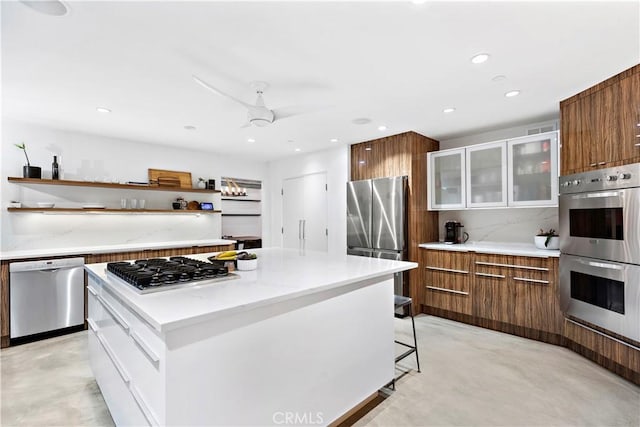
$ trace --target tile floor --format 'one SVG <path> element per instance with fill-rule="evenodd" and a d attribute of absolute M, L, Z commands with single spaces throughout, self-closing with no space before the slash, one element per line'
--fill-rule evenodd
<path fill-rule="evenodd" d="M 434 317 L 422 315 L 416 318 L 422 374 L 411 370 L 397 382 L 397 391 L 357 422 L 358 426 L 640 426 L 640 388 L 566 349 Z M 86 331 L 6 349 L 0 352 L 1 386 L 1 426 L 109 426 L 113 423 L 88 365 Z M 396 320 L 398 335 L 408 339 L 410 319 Z M 415 360 L 410 356 L 402 362 L 404 367 L 415 368 Z"/>

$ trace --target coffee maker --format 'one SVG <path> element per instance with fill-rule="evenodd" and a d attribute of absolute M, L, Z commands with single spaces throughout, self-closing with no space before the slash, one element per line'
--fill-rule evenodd
<path fill-rule="evenodd" d="M 444 243 L 449 244 L 454 244 L 463 243 L 467 241 L 469 237 L 468 233 L 462 231 L 464 225 L 459 222 L 455 221 L 449 221 L 445 223 L 445 238 Z"/>

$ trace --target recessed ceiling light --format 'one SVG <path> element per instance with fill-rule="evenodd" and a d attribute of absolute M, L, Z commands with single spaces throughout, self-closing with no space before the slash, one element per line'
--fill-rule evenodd
<path fill-rule="evenodd" d="M 387 130 L 387 127 L 384 125 L 382 125 L 378 127 L 379 132 L 380 131 L 384 131 Z"/>
<path fill-rule="evenodd" d="M 96 110 L 97 112 L 104 113 L 110 113 L 111 111 L 110 109 L 103 107 L 97 107 Z"/>
<path fill-rule="evenodd" d="M 520 94 L 520 91 L 518 90 L 513 90 L 505 93 L 505 97 L 514 97 Z"/>
<path fill-rule="evenodd" d="M 296 152 L 300 152 L 301 150 L 301 148 L 295 148 L 294 152 L 295 151 Z"/>
<path fill-rule="evenodd" d="M 502 75 L 496 75 L 498 76 L 494 76 L 491 80 L 494 82 L 500 82 L 506 80 L 506 76 Z"/>
<path fill-rule="evenodd" d="M 489 58 L 490 55 L 486 53 L 481 53 L 476 55 L 471 58 L 471 62 L 475 64 L 478 64 L 486 62 Z"/>
<path fill-rule="evenodd" d="M 335 142 L 333 143 L 338 142 L 338 139 L 337 138 L 333 138 L 329 141 L 331 142 Z"/>
<path fill-rule="evenodd" d="M 352 121 L 353 124 L 362 125 L 367 124 L 371 122 L 371 119 L 367 118 L 357 118 L 353 120 Z"/>
<path fill-rule="evenodd" d="M 67 14 L 68 10 L 66 5 L 60 1 L 56 0 L 36 0 L 38 1 L 21 0 L 21 3 L 27 6 L 40 13 L 52 16 L 62 16 Z"/>
<path fill-rule="evenodd" d="M 191 125 L 185 125 L 184 128 L 186 130 L 195 130 L 196 128 L 195 126 Z"/>
<path fill-rule="evenodd" d="M 366 151 L 370 151 L 373 149 L 370 147 L 366 147 L 365 149 Z"/>
<path fill-rule="evenodd" d="M 359 163 L 360 164 L 362 165 L 366 163 L 365 162 L 364 160 L 360 160 Z"/>
<path fill-rule="evenodd" d="M 455 111 L 455 108 L 445 108 L 444 110 L 443 108 L 443 113 L 451 113 Z"/>
<path fill-rule="evenodd" d="M 247 142 L 251 143 L 255 142 L 255 139 L 253 138 L 249 138 L 248 137 Z"/>

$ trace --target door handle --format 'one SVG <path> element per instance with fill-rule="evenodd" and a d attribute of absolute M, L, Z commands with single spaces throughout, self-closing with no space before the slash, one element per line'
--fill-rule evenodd
<path fill-rule="evenodd" d="M 572 196 L 571 198 L 575 200 L 578 199 L 604 198 L 612 197 L 616 197 L 623 196 L 623 193 L 615 191 L 611 191 L 607 192 L 589 193 L 577 195 Z"/>
<path fill-rule="evenodd" d="M 306 238 L 306 220 L 302 220 L 302 239 L 305 240 Z"/>
<path fill-rule="evenodd" d="M 298 229 L 299 233 L 299 240 L 302 240 L 302 220 L 299 220 L 299 225 Z"/>

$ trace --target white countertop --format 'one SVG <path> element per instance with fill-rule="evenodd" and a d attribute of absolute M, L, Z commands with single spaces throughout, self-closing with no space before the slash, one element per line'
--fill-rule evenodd
<path fill-rule="evenodd" d="M 258 254 L 258 269 L 253 271 L 235 271 L 241 278 L 211 283 L 202 280 L 198 285 L 144 294 L 139 294 L 128 284 L 106 273 L 106 263 L 85 265 L 91 277 L 103 282 L 108 289 L 157 330 L 161 332 L 284 301 L 356 283 L 365 280 L 381 277 L 417 267 L 418 263 L 314 252 L 301 253 L 297 250 L 276 248 L 251 250 Z M 212 254 L 195 254 L 188 257 L 204 260 Z"/>
<path fill-rule="evenodd" d="M 468 252 L 472 251 L 474 252 L 494 254 L 501 254 L 519 256 L 546 257 L 560 257 L 560 250 L 547 250 L 539 249 L 532 243 L 492 242 L 483 242 L 469 242 L 461 244 L 446 244 L 441 242 L 425 243 L 419 245 L 420 248 L 443 250 Z"/>
<path fill-rule="evenodd" d="M 6 251 L 0 252 L 0 260 L 7 260 L 57 256 L 109 253 L 124 252 L 149 249 L 160 249 L 222 245 L 235 244 L 236 240 L 214 239 L 207 240 L 174 241 L 147 243 L 133 243 L 117 245 L 92 246 L 82 247 L 51 248 L 26 250 Z"/>

